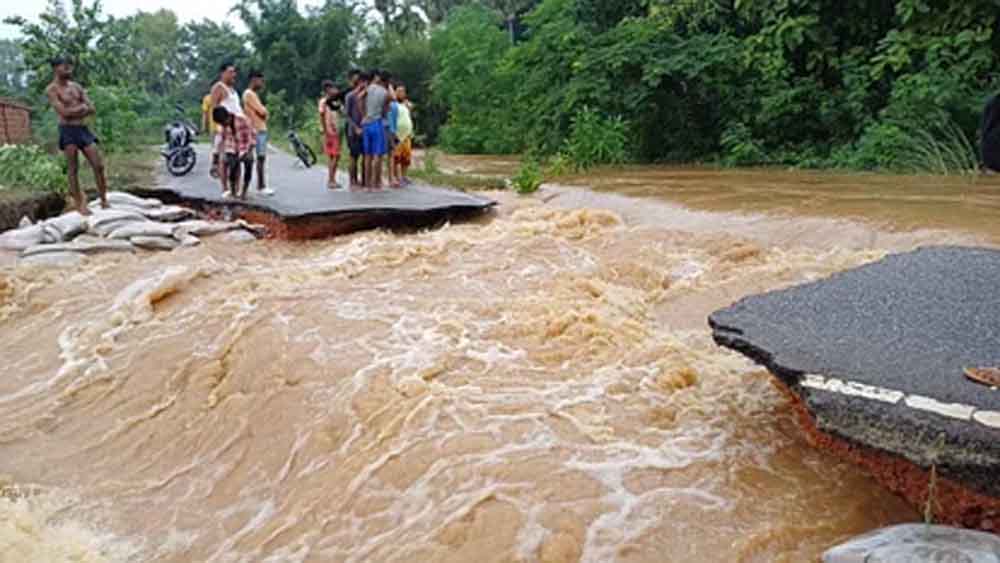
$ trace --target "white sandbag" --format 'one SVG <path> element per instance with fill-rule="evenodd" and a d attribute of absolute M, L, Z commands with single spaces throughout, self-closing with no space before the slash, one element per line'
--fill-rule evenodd
<path fill-rule="evenodd" d="M 83 233 L 86 229 L 87 223 L 87 219 L 76 210 L 48 220 L 42 223 L 43 235 L 43 242 L 55 243 L 68 241 Z"/>
<path fill-rule="evenodd" d="M 885 528 L 862 536 L 826 552 L 823 557 L 823 563 L 888 563 L 892 562 L 925 563 L 949 561 L 968 563 L 1000 563 L 1000 536 L 987 533 L 941 526 L 915 524 Z"/>
<path fill-rule="evenodd" d="M 115 231 L 127 225 L 146 222 L 145 218 L 135 219 L 128 218 L 116 221 L 104 223 L 96 227 L 92 227 L 87 230 L 89 234 L 105 238 Z"/>
<path fill-rule="evenodd" d="M 23 265 L 53 267 L 73 267 L 78 265 L 84 260 L 85 255 L 79 252 L 60 251 L 35 254 L 20 259 L 19 264 Z"/>
<path fill-rule="evenodd" d="M 197 246 L 201 244 L 201 240 L 197 237 L 193 235 L 181 232 L 179 233 L 175 233 L 175 237 L 177 237 L 180 242 L 181 247 L 188 248 Z"/>
<path fill-rule="evenodd" d="M 178 227 L 174 224 L 159 223 L 150 221 L 143 222 L 130 222 L 116 229 L 106 236 L 110 239 L 127 240 L 140 236 L 165 237 L 175 237 L 175 233 L 178 233 Z"/>
<path fill-rule="evenodd" d="M 177 224 L 179 231 L 198 236 L 210 236 L 243 228 L 241 224 L 236 222 L 217 222 L 201 220 L 191 220 L 182 222 Z"/>
<path fill-rule="evenodd" d="M 113 206 L 129 206 L 142 209 L 147 209 L 160 207 L 163 205 L 161 201 L 153 198 L 142 198 L 125 192 L 116 191 L 108 193 L 108 202 Z"/>
<path fill-rule="evenodd" d="M 171 251 L 177 248 L 181 245 L 180 241 L 172 237 L 154 236 L 136 236 L 129 239 L 132 244 L 138 248 L 149 250 Z"/>
<path fill-rule="evenodd" d="M 26 249 L 21 254 L 22 258 L 48 253 L 67 252 L 74 252 L 88 254 L 111 252 L 134 252 L 133 244 L 125 240 L 111 240 L 88 236 L 81 236 L 71 242 L 63 243 L 37 245 Z"/>
<path fill-rule="evenodd" d="M 177 206 L 162 206 L 164 207 L 143 210 L 143 215 L 151 220 L 163 222 L 177 222 L 192 219 L 196 214 L 189 209 Z"/>
<path fill-rule="evenodd" d="M 44 233 L 43 226 L 39 224 L 29 226 L 9 231 L 0 234 L 0 248 L 10 250 L 22 250 L 43 243 Z"/>
<path fill-rule="evenodd" d="M 99 227 L 110 223 L 129 220 L 134 221 L 146 221 L 145 215 L 138 211 L 119 209 L 99 209 L 87 218 L 88 227 L 91 228 Z"/>

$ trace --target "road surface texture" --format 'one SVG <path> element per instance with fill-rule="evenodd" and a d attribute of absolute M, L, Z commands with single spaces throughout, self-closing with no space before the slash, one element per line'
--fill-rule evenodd
<path fill-rule="evenodd" d="M 252 183 L 246 201 L 222 199 L 220 181 L 209 177 L 210 157 L 207 145 L 197 145 L 198 164 L 190 174 L 179 178 L 171 176 L 164 170 L 159 175 L 158 188 L 145 193 L 163 199 L 211 209 L 223 210 L 229 215 L 243 216 L 249 219 L 270 216 L 286 226 L 292 238 L 309 238 L 383 226 L 411 225 L 418 226 L 458 215 L 481 213 L 492 208 L 496 202 L 483 197 L 417 183 L 403 189 L 387 189 L 371 192 L 327 189 L 325 163 L 307 170 L 293 157 L 281 151 L 273 150 L 268 155 L 268 186 L 277 192 L 269 197 L 256 193 L 256 180 Z M 348 184 L 342 171 L 339 179 L 342 185 Z M 296 231 L 306 236 L 295 236 Z"/>
<path fill-rule="evenodd" d="M 813 283 L 746 299 L 709 317 L 716 343 L 740 352 L 769 369 L 808 413 L 806 424 L 817 431 L 818 443 L 829 437 L 827 447 L 870 467 L 888 485 L 917 502 L 922 493 L 918 475 L 902 467 L 878 468 L 890 458 L 901 458 L 935 478 L 940 477 L 961 497 L 943 510 L 964 525 L 1000 531 L 1000 390 L 968 380 L 962 372 L 967 368 L 1000 366 L 1000 251 L 939 246 L 899 255 Z"/>

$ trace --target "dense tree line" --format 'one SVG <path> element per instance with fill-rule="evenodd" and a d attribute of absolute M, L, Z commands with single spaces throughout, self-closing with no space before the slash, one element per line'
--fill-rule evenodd
<path fill-rule="evenodd" d="M 441 139 L 454 150 L 558 153 L 575 144 L 608 142 L 601 138 L 583 138 L 585 128 L 575 124 L 594 111 L 610 130 L 619 119 L 628 133 L 623 157 L 640 161 L 717 159 L 736 164 L 776 163 L 874 168 L 909 168 L 929 159 L 942 161 L 939 170 L 969 165 L 981 105 L 996 86 L 999 6 L 990 0 L 904 0 L 625 0 L 613 3 L 596 0 L 545 0 L 523 19 L 527 32 L 514 46 L 502 40 L 502 23 L 488 10 L 472 6 L 452 11 L 446 25 L 434 34 L 435 57 L 441 67 L 433 82 L 452 112 Z"/>
<path fill-rule="evenodd" d="M 461 152 L 522 152 L 565 159 L 579 166 L 607 162 L 712 160 L 732 164 L 785 164 L 863 168 L 926 168 L 929 162 L 938 171 L 968 168 L 974 158 L 977 121 L 982 105 L 995 86 L 1000 8 L 993 0 L 620 0 L 328 0 L 319 7 L 300 10 L 294 0 L 240 0 L 230 13 L 231 21 L 180 24 L 171 11 L 144 12 L 118 19 L 104 15 L 97 0 L 53 1 L 37 23 L 18 20 L 24 38 L 12 50 L 10 42 L 0 43 L 0 90 L 35 98 L 49 73 L 44 60 L 59 51 L 77 60 L 80 80 L 118 95 L 141 119 L 178 101 L 193 105 L 208 88 L 222 60 L 232 60 L 244 70 L 260 67 L 268 77 L 268 99 L 282 122 L 301 124 L 310 119 L 321 79 L 342 79 L 350 66 L 385 66 L 407 83 L 417 104 L 419 126 L 425 139 Z M 234 31 L 236 22 L 249 30 L 244 36 Z"/>

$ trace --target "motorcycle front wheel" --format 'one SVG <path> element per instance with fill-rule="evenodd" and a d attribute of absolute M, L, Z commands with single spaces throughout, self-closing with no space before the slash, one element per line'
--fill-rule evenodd
<path fill-rule="evenodd" d="M 186 175 L 193 169 L 196 164 L 197 158 L 195 151 L 190 148 L 184 148 L 176 151 L 168 157 L 167 162 L 168 171 L 174 176 L 178 177 Z"/>
<path fill-rule="evenodd" d="M 306 168 L 310 168 L 317 163 L 317 158 L 311 147 L 304 143 L 301 142 L 296 144 L 295 150 L 300 161 L 304 164 Z"/>

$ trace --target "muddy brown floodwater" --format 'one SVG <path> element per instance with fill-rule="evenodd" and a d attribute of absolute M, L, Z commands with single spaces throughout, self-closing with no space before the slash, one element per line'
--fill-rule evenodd
<path fill-rule="evenodd" d="M 169 254 L 98 257 L 71 271 L 0 265 L 0 336 L 4 366 L 0 387 L 0 561 L 315 562 L 568 562 L 809 561 L 833 544 L 876 527 L 919 519 L 918 514 L 854 467 L 810 448 L 796 427 L 793 411 L 762 370 L 713 345 L 705 319 L 710 312 L 748 294 L 807 281 L 927 243 L 996 244 L 998 196 L 989 187 L 924 179 L 854 176 L 851 184 L 802 174 L 650 170 L 593 180 L 601 192 L 551 187 L 530 198 L 491 193 L 502 204 L 495 217 L 420 233 L 367 233 L 307 244 L 272 242 L 238 248 L 217 242 Z"/>

